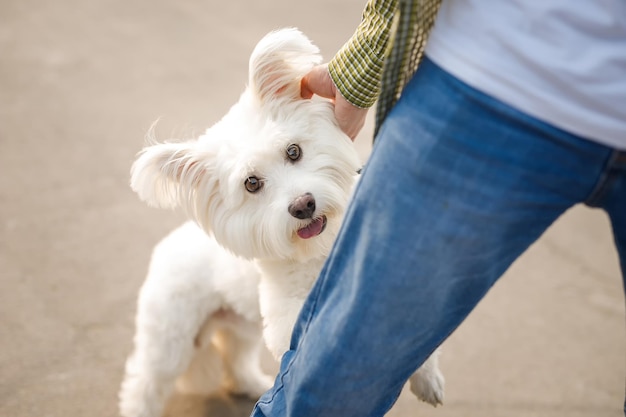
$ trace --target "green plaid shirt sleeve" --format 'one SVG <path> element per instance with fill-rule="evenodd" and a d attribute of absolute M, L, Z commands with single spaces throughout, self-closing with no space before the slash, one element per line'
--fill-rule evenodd
<path fill-rule="evenodd" d="M 398 0 L 369 0 L 365 8 L 361 22 L 351 39 L 346 43 L 329 63 L 328 67 L 330 75 L 342 96 L 355 106 L 363 108 L 371 107 L 378 97 L 386 52 L 391 35 L 394 17 L 398 4 Z"/>
<path fill-rule="evenodd" d="M 363 14 L 363 18 L 354 35 L 328 64 L 330 76 L 341 94 L 351 103 L 357 107 L 368 108 L 378 100 L 376 115 L 375 135 L 389 111 L 394 106 L 401 94 L 404 87 L 413 76 L 422 58 L 428 36 L 434 24 L 442 0 L 369 0 Z"/>

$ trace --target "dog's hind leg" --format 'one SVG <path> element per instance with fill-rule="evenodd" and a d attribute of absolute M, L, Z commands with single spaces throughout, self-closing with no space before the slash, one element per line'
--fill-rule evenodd
<path fill-rule="evenodd" d="M 436 350 L 424 363 L 409 379 L 411 392 L 419 399 L 435 406 L 443 403 L 444 395 L 444 377 L 439 369 L 438 362 L 439 350 Z"/>
<path fill-rule="evenodd" d="M 191 300 L 188 294 L 165 294 L 158 292 L 145 291 L 140 298 L 136 323 L 135 350 L 126 363 L 126 372 L 119 396 L 120 413 L 124 417 L 158 417 L 163 413 L 163 408 L 173 389 L 176 378 L 188 368 L 196 349 L 195 339 L 207 313 L 200 308 L 197 300 Z"/>
<path fill-rule="evenodd" d="M 222 328 L 217 332 L 214 340 L 222 353 L 224 359 L 225 375 L 225 388 L 232 393 L 246 395 L 253 399 L 257 399 L 273 385 L 273 379 L 261 369 L 261 356 L 264 347 L 260 323 L 248 321 L 239 317 L 236 322 Z"/>
<path fill-rule="evenodd" d="M 217 391 L 220 389 L 223 377 L 223 361 L 219 351 L 213 343 L 209 343 L 207 346 L 197 349 L 187 369 L 176 381 L 176 387 L 179 392 L 187 394 L 206 395 Z"/>

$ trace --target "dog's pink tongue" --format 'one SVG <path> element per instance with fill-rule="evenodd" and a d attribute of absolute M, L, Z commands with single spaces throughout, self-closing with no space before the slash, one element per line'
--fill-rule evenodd
<path fill-rule="evenodd" d="M 300 238 L 307 239 L 318 235 L 322 232 L 324 225 L 324 220 L 321 218 L 315 220 L 307 226 L 298 230 L 297 233 Z"/>

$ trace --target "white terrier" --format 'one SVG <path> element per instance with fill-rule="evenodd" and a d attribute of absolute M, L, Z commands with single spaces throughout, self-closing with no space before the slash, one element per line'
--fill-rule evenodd
<path fill-rule="evenodd" d="M 288 349 L 292 329 L 305 298 L 318 275 L 336 237 L 360 164 L 352 143 L 336 124 L 331 103 L 320 100 L 305 100 L 300 97 L 300 79 L 321 60 L 318 49 L 297 29 L 285 29 L 268 34 L 257 45 L 250 59 L 248 86 L 238 101 L 222 119 L 196 140 L 179 143 L 152 144 L 143 149 L 132 169 L 131 187 L 148 203 L 162 207 L 182 206 L 196 223 L 186 223 L 163 240 L 154 250 L 148 276 L 140 292 L 136 319 L 135 350 L 126 363 L 126 373 L 120 394 L 120 413 L 126 417 L 158 417 L 174 385 L 184 392 L 208 393 L 221 387 L 256 398 L 272 385 L 272 379 L 261 371 L 259 358 L 262 339 L 277 360 Z M 435 405 L 443 400 L 443 377 L 438 368 L 437 351 L 411 378 L 411 389 L 421 399 Z"/>

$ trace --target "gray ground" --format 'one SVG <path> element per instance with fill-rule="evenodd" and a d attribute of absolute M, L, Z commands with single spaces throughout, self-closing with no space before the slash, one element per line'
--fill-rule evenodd
<path fill-rule="evenodd" d="M 0 3 L 0 411 L 1 417 L 116 416 L 116 396 L 125 357 L 130 352 L 135 296 L 142 281 L 153 243 L 181 221 L 182 215 L 148 208 L 128 189 L 128 170 L 150 124 L 161 117 L 156 133 L 159 138 L 194 136 L 216 121 L 237 98 L 245 83 L 248 56 L 256 42 L 272 28 L 300 26 L 329 58 L 348 37 L 359 20 L 363 0 L 296 2 L 287 0 L 222 2 L 121 0 L 5 0 Z M 623 290 L 607 217 L 601 212 L 578 207 L 567 213 L 515 264 L 444 347 L 442 366 L 447 378 L 446 405 L 436 409 L 418 403 L 405 391 L 390 416 L 538 416 L 542 417 L 621 416 L 626 360 Z M 176 397 L 170 404 L 168 416 L 247 416 L 254 402 L 224 396 L 211 398 Z M 357 142 L 366 157 L 372 128 L 370 124 Z M 267 369 L 276 369 L 268 357 Z"/>

